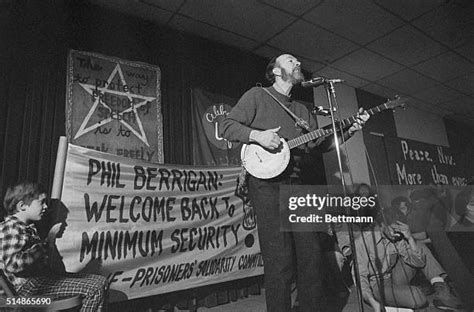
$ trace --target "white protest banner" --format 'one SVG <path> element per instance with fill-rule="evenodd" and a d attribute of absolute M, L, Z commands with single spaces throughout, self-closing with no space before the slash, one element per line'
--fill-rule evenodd
<path fill-rule="evenodd" d="M 111 292 L 111 301 L 116 301 L 165 293 L 263 274 L 263 262 L 261 258 L 254 213 L 244 210 L 241 199 L 234 195 L 239 168 L 172 165 L 166 165 L 142 162 L 69 144 L 62 195 L 62 202 L 69 211 L 66 220 L 67 226 L 63 234 L 56 242 L 65 267 L 69 272 L 90 271 L 95 268 L 96 272 L 109 277 Z"/>

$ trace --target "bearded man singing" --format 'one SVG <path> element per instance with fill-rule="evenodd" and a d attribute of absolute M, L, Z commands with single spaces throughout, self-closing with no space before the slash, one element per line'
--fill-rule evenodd
<path fill-rule="evenodd" d="M 256 212 L 259 240 L 264 263 L 265 279 L 265 290 L 267 311 L 276 312 L 291 312 L 290 288 L 294 278 L 296 276 L 300 312 L 327 311 L 326 302 L 323 292 L 322 285 L 320 232 L 282 232 L 280 228 L 279 185 L 291 183 L 290 178 L 294 168 L 292 159 L 283 173 L 270 179 L 249 178 L 249 198 Z M 272 59 L 267 66 L 266 77 L 273 85 L 267 88 L 254 87 L 246 92 L 221 124 L 221 136 L 230 141 L 258 144 L 270 151 L 281 149 L 280 137 L 289 140 L 316 129 L 316 122 L 305 106 L 293 100 L 290 94 L 292 87 L 305 80 L 298 59 L 289 54 L 283 54 Z M 332 136 L 310 142 L 300 147 L 299 152 L 311 149 L 321 152 L 330 151 L 334 146 Z M 341 135 L 346 139 L 350 138 L 368 119 L 369 115 L 361 110 L 356 122 Z M 286 107 L 297 116 L 307 122 L 307 130 L 296 124 L 294 119 L 281 105 Z M 292 158 L 298 149 L 292 149 Z"/>

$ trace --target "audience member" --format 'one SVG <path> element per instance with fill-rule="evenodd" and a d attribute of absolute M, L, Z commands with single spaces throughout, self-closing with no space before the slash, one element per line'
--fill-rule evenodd
<path fill-rule="evenodd" d="M 361 229 L 362 233 L 355 240 L 359 272 L 363 297 L 372 307 L 376 311 L 382 311 L 384 306 L 401 307 L 415 309 L 421 308 L 427 305 L 427 299 L 419 287 L 409 285 L 415 274 L 417 269 L 421 270 L 434 287 L 435 291 L 433 302 L 436 307 L 443 309 L 461 307 L 460 301 L 451 293 L 449 287 L 444 280 L 446 274 L 429 249 L 422 243 L 415 241 L 407 225 L 399 221 L 389 226 L 375 224 Z"/>
<path fill-rule="evenodd" d="M 474 230 L 474 186 L 470 185 L 465 187 L 456 197 L 454 206 L 456 214 L 460 217 L 455 227 L 458 230 Z"/>
<path fill-rule="evenodd" d="M 437 202 L 434 208 L 433 214 L 436 218 L 440 220 L 444 227 L 448 222 L 448 216 L 453 206 L 453 200 L 452 195 L 450 189 L 447 185 L 443 184 L 437 184 L 432 186 L 432 189 L 434 197 Z"/>
<path fill-rule="evenodd" d="M 354 192 L 355 195 L 358 196 L 362 196 L 366 197 L 374 195 L 375 193 L 369 185 L 365 183 L 360 183 L 356 188 Z"/>
<path fill-rule="evenodd" d="M 41 240 L 33 222 L 40 221 L 47 209 L 46 194 L 37 183 L 21 183 L 7 189 L 4 200 L 4 206 L 7 215 L 5 219 L 0 225 L 0 266 L 20 297 L 32 296 L 46 296 L 54 298 L 60 298 L 75 295 L 79 295 L 83 298 L 81 311 L 100 311 L 104 309 L 107 285 L 107 281 L 105 277 L 93 274 L 70 273 L 56 274 L 50 270 L 47 252 L 49 242 Z"/>
<path fill-rule="evenodd" d="M 398 221 L 409 225 L 409 216 L 412 210 L 411 205 L 408 199 L 404 196 L 400 196 L 395 198 L 391 201 L 391 205 L 386 214 L 386 217 L 389 224 Z"/>
<path fill-rule="evenodd" d="M 390 208 L 386 211 L 385 215 L 387 224 L 391 224 L 399 221 L 408 225 L 413 236 L 417 240 L 423 241 L 427 239 L 426 229 L 427 225 L 426 211 L 424 209 L 414 210 L 412 204 L 409 199 L 403 196 L 398 196 L 392 200 Z M 415 195 L 414 199 L 416 199 L 418 195 Z"/>
<path fill-rule="evenodd" d="M 416 233 L 434 231 L 442 231 L 445 229 L 447 221 L 447 210 L 442 203 L 433 193 L 431 188 L 425 188 L 421 189 L 416 189 L 411 193 L 410 197 L 412 204 L 412 213 L 411 211 L 412 221 L 410 224 L 410 228 L 412 232 Z"/>
<path fill-rule="evenodd" d="M 456 224 L 449 228 L 448 237 L 466 266 L 470 270 L 471 274 L 474 274 L 474 263 L 472 260 L 472 256 L 474 253 L 474 243 L 473 245 L 474 237 L 474 185 L 470 184 L 463 189 L 455 198 L 455 210 L 459 218 Z"/>

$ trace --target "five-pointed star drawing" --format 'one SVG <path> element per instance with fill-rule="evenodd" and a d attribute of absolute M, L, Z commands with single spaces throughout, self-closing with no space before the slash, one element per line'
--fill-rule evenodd
<path fill-rule="evenodd" d="M 102 93 L 109 93 L 124 96 L 129 99 L 130 107 L 115 115 L 112 114 L 113 110 L 105 103 L 101 99 L 99 96 L 95 96 L 94 102 L 74 137 L 76 139 L 89 132 L 114 120 L 117 120 L 126 127 L 136 136 L 148 146 L 150 146 L 139 115 L 137 109 L 151 101 L 156 99 L 156 97 L 152 97 L 131 93 L 129 91 L 125 92 L 108 89 L 109 86 L 116 74 L 118 74 L 121 80 L 122 85 L 127 85 L 121 68 L 118 62 L 116 66 L 108 78 L 106 86 L 98 89 L 95 85 L 80 83 L 78 84 L 83 88 L 92 96 L 94 91 L 97 90 Z M 89 126 L 87 124 L 99 105 L 106 107 L 111 113 L 109 117 Z M 135 115 L 136 119 L 139 128 L 139 132 L 122 118 L 123 114 L 131 112 L 132 110 Z M 133 104 L 133 98 L 141 100 L 139 103 Z"/>

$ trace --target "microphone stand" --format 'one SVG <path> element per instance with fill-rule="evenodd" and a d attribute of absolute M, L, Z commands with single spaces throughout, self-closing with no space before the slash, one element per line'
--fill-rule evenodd
<path fill-rule="evenodd" d="M 337 79 L 325 79 L 324 84 L 327 96 L 328 101 L 331 120 L 335 146 L 341 180 L 342 188 L 344 197 L 347 196 L 346 184 L 345 179 L 343 172 L 341 152 L 337 129 L 334 115 L 335 107 L 337 107 L 336 95 L 334 85 L 337 82 L 341 81 Z M 354 239 L 354 234 L 352 224 L 348 222 L 348 230 L 354 265 L 354 271 L 358 302 L 359 304 L 359 311 L 364 312 L 362 293 L 361 288 L 359 271 Z M 343 135 L 341 130 L 341 137 Z"/>

